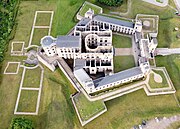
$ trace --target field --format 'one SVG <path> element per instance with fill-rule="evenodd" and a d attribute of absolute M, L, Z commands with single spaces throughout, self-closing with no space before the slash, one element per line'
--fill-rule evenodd
<path fill-rule="evenodd" d="M 114 47 L 117 48 L 131 48 L 132 46 L 132 42 L 131 38 L 125 36 L 117 35 L 114 34 L 113 37 L 112 41 L 113 40 L 113 42 L 112 42 Z"/>
<path fill-rule="evenodd" d="M 82 120 L 85 121 L 89 119 L 93 116 L 97 114 L 105 109 L 104 103 L 101 101 L 90 102 L 81 92 L 79 95 L 74 98 L 75 103 L 77 108 Z"/>
<path fill-rule="evenodd" d="M 21 93 L 19 102 L 17 110 L 19 112 L 34 112 L 36 111 L 36 107 L 38 95 L 38 91 L 34 91 L 30 90 L 32 91 L 26 90 L 22 90 Z"/>
<path fill-rule="evenodd" d="M 114 71 L 115 73 L 121 71 L 134 67 L 135 67 L 134 57 L 132 56 L 114 56 L 114 60 L 113 58 L 114 62 Z"/>
<path fill-rule="evenodd" d="M 48 33 L 49 29 L 45 28 L 35 28 L 34 31 L 34 33 L 31 45 L 36 45 L 40 46 L 41 37 L 42 39 L 43 37 L 48 35 Z"/>
<path fill-rule="evenodd" d="M 50 25 L 51 13 L 39 13 L 38 12 L 37 17 L 35 25 L 38 26 L 49 26 Z"/>
<path fill-rule="evenodd" d="M 30 69 L 26 69 L 25 75 L 24 78 L 23 87 L 24 87 L 39 88 L 41 75 L 41 71 L 40 67 L 37 68 L 32 70 Z"/>
<path fill-rule="evenodd" d="M 14 43 L 13 46 L 13 51 L 21 51 L 23 46 L 23 43 Z"/>
<path fill-rule="evenodd" d="M 94 14 L 99 14 L 101 9 L 97 7 L 91 5 L 87 3 L 86 2 L 80 11 L 79 14 L 82 16 L 84 16 L 86 12 L 90 9 L 93 9 L 94 10 Z"/>
<path fill-rule="evenodd" d="M 18 65 L 20 64 L 16 63 L 9 63 L 8 67 L 7 65 L 6 73 L 16 73 L 17 69 L 18 69 Z"/>
<path fill-rule="evenodd" d="M 180 113 L 179 109 L 173 95 L 167 95 L 147 97 L 144 91 L 140 90 L 107 102 L 106 103 L 108 111 L 84 127 L 81 127 L 71 101 L 70 95 L 76 92 L 60 70 L 58 69 L 53 73 L 44 66 L 45 72 L 44 79 L 39 112 L 38 116 L 23 116 L 30 119 L 34 122 L 35 128 L 40 129 L 55 129 L 61 127 L 61 128 L 80 129 L 82 128 L 91 129 L 95 127 L 98 129 L 121 128 L 119 129 L 127 128 L 131 128 L 133 125 L 141 123 L 143 119 L 150 119 L 159 116 L 168 116 Z M 41 0 L 37 1 L 21 1 L 17 19 L 18 22 L 15 35 L 13 41 L 25 41 L 25 45 L 27 48 L 34 16 L 36 10 L 52 10 L 55 12 L 53 22 L 51 35 L 55 37 L 58 35 L 65 35 L 76 23 L 74 18 L 84 0 L 50 0 L 48 1 Z M 8 61 L 22 61 L 27 57 L 11 57 L 10 54 L 11 46 L 9 42 L 8 50 L 6 54 L 5 60 L 2 64 L 0 86 L 0 113 L 1 115 L 0 128 L 8 128 L 10 122 L 13 117 L 20 117 L 13 114 L 14 109 L 17 96 L 22 73 L 22 68 L 17 75 L 3 75 L 4 68 L 6 67 Z M 160 14 L 160 27 L 158 40 L 159 42 L 159 47 L 168 46 L 178 46 L 178 40 L 174 37 L 176 35 L 172 26 L 176 26 L 173 21 L 179 21 L 178 17 L 174 16 L 174 11 L 168 7 L 163 9 L 150 5 L 139 0 L 132 0 L 132 11 L 125 17 L 134 18 L 137 13 L 156 14 Z M 180 76 L 180 63 L 179 56 L 174 56 L 160 57 L 160 56 L 156 58 L 157 66 L 165 66 L 177 90 L 176 95 L 180 101 L 180 79 L 176 79 Z M 134 61 L 133 57 L 117 57 L 117 62 L 115 62 L 118 66 L 116 71 L 120 71 L 134 65 Z M 105 13 L 113 10 L 121 10 L 120 8 L 106 8 Z M 91 2 L 95 3 L 95 0 L 88 0 Z M 122 9 L 122 10 L 126 10 L 124 4 Z M 174 31 L 174 35 L 172 38 L 171 36 Z"/>
<path fill-rule="evenodd" d="M 154 79 L 154 75 L 152 72 L 150 75 L 149 84 L 151 88 L 160 88 L 169 87 L 168 83 L 164 74 L 163 71 L 157 70 L 152 70 L 157 74 L 159 74 L 162 78 L 162 83 L 157 83 Z"/>

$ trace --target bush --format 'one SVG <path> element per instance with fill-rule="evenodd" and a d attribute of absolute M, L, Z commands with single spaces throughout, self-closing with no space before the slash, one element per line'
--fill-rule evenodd
<path fill-rule="evenodd" d="M 106 5 L 111 6 L 118 6 L 122 4 L 123 2 L 123 0 L 98 0 L 98 2 L 99 2 Z"/>
<path fill-rule="evenodd" d="M 10 35 L 15 24 L 15 19 L 17 14 L 19 2 L 19 0 L 0 0 L 0 28 L 1 26 L 0 33 L 0 62 L 3 61 L 4 55 L 5 50 L 6 51 L 9 40 L 14 36 L 10 36 Z"/>
<path fill-rule="evenodd" d="M 11 122 L 10 128 L 8 129 L 34 129 L 32 121 L 28 119 L 22 118 L 13 118 Z"/>

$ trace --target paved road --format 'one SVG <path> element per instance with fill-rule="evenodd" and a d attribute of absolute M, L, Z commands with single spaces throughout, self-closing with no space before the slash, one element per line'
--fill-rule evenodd
<path fill-rule="evenodd" d="M 143 1 L 153 4 L 157 6 L 164 7 L 168 5 L 168 0 L 163 0 L 163 3 L 158 2 L 155 0 L 143 0 Z M 178 1 L 180 0 L 176 0 Z"/>
<path fill-rule="evenodd" d="M 162 56 L 175 54 L 180 54 L 180 48 L 157 48 L 155 53 L 157 54 L 155 55 L 164 55 Z"/>

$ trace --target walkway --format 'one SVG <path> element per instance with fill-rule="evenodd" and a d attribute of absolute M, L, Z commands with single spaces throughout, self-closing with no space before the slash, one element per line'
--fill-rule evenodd
<path fill-rule="evenodd" d="M 168 0 L 162 0 L 163 2 L 162 3 L 158 2 L 155 0 L 143 0 L 144 2 L 148 2 L 149 3 L 157 6 L 164 7 L 168 5 Z M 177 0 L 177 1 L 178 1 L 179 0 Z"/>
<path fill-rule="evenodd" d="M 180 48 L 157 48 L 155 54 L 158 55 L 162 55 L 163 56 L 175 54 L 180 54 Z"/>

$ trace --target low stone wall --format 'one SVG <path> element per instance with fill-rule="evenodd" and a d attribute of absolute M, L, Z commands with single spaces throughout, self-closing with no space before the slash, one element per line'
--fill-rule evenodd
<path fill-rule="evenodd" d="M 55 69 L 55 66 L 51 64 L 50 64 L 45 60 L 38 54 L 37 55 L 38 60 L 42 63 L 52 71 L 56 70 Z"/>
<path fill-rule="evenodd" d="M 100 7 L 89 2 L 85 1 L 76 15 L 76 17 L 79 21 L 80 20 L 84 17 L 80 15 L 80 12 L 85 5 L 86 4 L 88 4 L 95 7 L 100 9 L 100 12 L 98 13 L 102 14 L 103 13 L 103 9 Z"/>
<path fill-rule="evenodd" d="M 74 100 L 74 98 L 80 93 L 77 94 L 73 96 L 71 96 L 72 102 L 74 107 L 79 119 L 82 126 L 83 126 L 90 122 L 101 115 L 107 111 L 106 105 L 104 104 L 105 109 L 100 112 L 92 117 L 86 121 L 83 121 L 81 118 L 75 103 Z"/>

